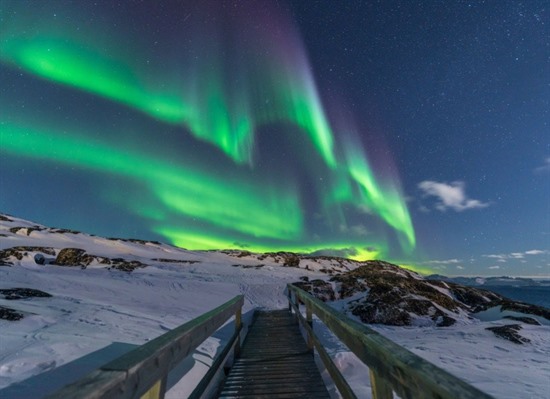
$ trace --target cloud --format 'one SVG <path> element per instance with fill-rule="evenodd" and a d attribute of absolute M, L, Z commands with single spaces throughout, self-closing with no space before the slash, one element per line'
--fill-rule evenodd
<path fill-rule="evenodd" d="M 500 266 L 499 265 L 496 265 L 488 267 L 490 269 L 500 269 Z"/>
<path fill-rule="evenodd" d="M 459 265 L 457 265 L 456 268 L 460 270 L 463 270 L 465 268 L 463 266 Z"/>
<path fill-rule="evenodd" d="M 549 173 L 550 171 L 550 157 L 548 157 L 544 160 L 543 165 L 542 165 L 534 169 L 534 172 L 538 174 L 543 173 Z"/>
<path fill-rule="evenodd" d="M 533 250 L 525 251 L 525 254 L 530 255 L 535 255 L 544 254 L 548 251 L 539 250 L 535 250 L 537 249 Z"/>
<path fill-rule="evenodd" d="M 524 253 L 511 253 L 510 256 L 511 258 L 518 259 L 523 259 L 524 257 Z"/>
<path fill-rule="evenodd" d="M 524 259 L 526 254 L 532 256 L 537 255 L 546 254 L 550 251 L 535 249 L 522 252 L 515 252 L 507 254 L 497 254 L 481 255 L 484 257 L 493 259 L 497 259 L 497 262 L 505 263 L 509 259 Z"/>
<path fill-rule="evenodd" d="M 448 208 L 459 212 L 470 209 L 484 208 L 490 205 L 488 203 L 484 203 L 478 200 L 468 198 L 465 193 L 465 183 L 460 181 L 456 181 L 449 184 L 432 181 L 424 181 L 418 184 L 418 188 L 424 192 L 424 196 L 431 196 L 435 197 L 440 201 L 435 204 L 435 208 L 441 211 L 446 211 Z"/>
<path fill-rule="evenodd" d="M 461 260 L 457 259 L 450 259 L 448 260 L 436 260 L 425 262 L 428 264 L 444 264 L 442 265 L 451 264 L 455 264 L 461 262 Z"/>

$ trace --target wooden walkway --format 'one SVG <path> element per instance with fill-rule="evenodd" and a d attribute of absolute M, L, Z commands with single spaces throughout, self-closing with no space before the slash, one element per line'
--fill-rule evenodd
<path fill-rule="evenodd" d="M 299 330 L 298 324 L 290 312 L 286 310 L 259 311 L 244 342 L 240 357 L 234 363 L 221 391 L 219 398 L 275 398 L 279 399 L 302 398 L 317 398 L 321 399 L 330 397 L 313 358 L 313 352 L 309 350 Z"/>

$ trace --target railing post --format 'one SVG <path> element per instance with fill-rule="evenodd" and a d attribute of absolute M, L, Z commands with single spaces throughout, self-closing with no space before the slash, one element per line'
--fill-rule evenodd
<path fill-rule="evenodd" d="M 301 302 L 299 297 L 296 292 L 294 297 L 295 301 L 295 306 L 296 304 L 295 315 L 294 313 L 296 323 L 299 323 L 299 317 L 298 313 L 300 312 L 300 304 Z"/>
<path fill-rule="evenodd" d="M 289 300 L 288 308 L 289 312 L 293 313 L 292 312 L 292 298 L 293 292 L 289 287 L 288 296 L 288 302 Z"/>
<path fill-rule="evenodd" d="M 392 390 L 390 386 L 384 378 L 380 376 L 381 375 L 371 368 L 369 368 L 370 379 L 371 385 L 372 395 L 373 399 L 393 399 L 393 394 Z"/>
<path fill-rule="evenodd" d="M 241 345 L 240 338 L 240 331 L 242 324 L 242 308 L 240 307 L 236 310 L 235 319 L 235 331 L 237 332 L 238 336 L 235 344 L 234 353 L 234 359 L 236 359 L 240 354 Z"/>
<path fill-rule="evenodd" d="M 311 328 L 312 333 L 310 334 L 308 331 L 307 336 L 307 345 L 309 350 L 313 351 L 314 347 L 313 336 L 312 338 L 313 331 L 312 312 L 312 308 L 310 302 L 305 302 L 306 308 L 306 321 L 307 323 Z"/>
<path fill-rule="evenodd" d="M 159 380 L 146 392 L 139 398 L 142 399 L 164 399 L 164 395 L 166 387 L 166 382 L 165 384 L 166 377 L 162 378 L 164 379 Z"/>

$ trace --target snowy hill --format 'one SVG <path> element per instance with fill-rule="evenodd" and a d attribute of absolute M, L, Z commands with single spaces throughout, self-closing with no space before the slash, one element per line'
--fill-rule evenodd
<path fill-rule="evenodd" d="M 296 282 L 318 295 L 331 295 L 332 304 L 354 317 L 373 322 L 367 316 L 380 315 L 383 308 L 406 310 L 412 327 L 372 326 L 392 340 L 498 398 L 543 397 L 548 393 L 550 346 L 550 326 L 529 324 L 516 320 L 502 318 L 503 314 L 489 307 L 474 318 L 472 305 L 457 297 L 458 288 L 427 281 L 422 276 L 382 262 L 369 264 L 331 257 L 304 257 L 289 253 L 254 254 L 244 251 L 190 251 L 155 242 L 104 238 L 68 230 L 44 226 L 0 213 L 0 309 L 10 309 L 22 318 L 0 319 L 0 398 L 21 397 L 39 386 L 41 394 L 67 382 L 67 373 L 55 373 L 69 363 L 75 371 L 82 356 L 95 356 L 96 367 L 110 359 L 100 357 L 108 347 L 111 356 L 145 342 L 219 305 L 240 293 L 245 295 L 245 317 L 255 308 L 284 308 L 287 304 L 283 291 L 287 283 Z M 182 367 L 188 374 L 180 383 L 171 382 L 167 397 L 184 397 L 207 368 L 226 335 L 222 331 L 204 343 Z M 366 368 L 330 335 L 325 334 L 325 341 L 330 352 L 360 397 L 371 397 Z M 506 326 L 511 324 L 521 324 L 519 335 L 527 341 L 522 345 L 497 337 L 485 328 Z M 437 295 L 430 299 L 430 306 L 420 305 L 428 314 L 423 315 L 415 308 L 427 298 L 421 292 L 428 285 L 436 292 L 462 304 L 450 310 Z M 445 316 L 456 320 L 447 327 L 434 327 L 445 320 Z M 415 309 L 405 308 L 401 303 L 407 295 Z M 373 281 L 387 273 L 393 278 Z M 544 322 L 544 317 L 531 314 L 531 318 Z M 12 291 L 16 288 L 31 289 L 26 291 Z M 414 291 L 403 291 L 406 286 Z"/>

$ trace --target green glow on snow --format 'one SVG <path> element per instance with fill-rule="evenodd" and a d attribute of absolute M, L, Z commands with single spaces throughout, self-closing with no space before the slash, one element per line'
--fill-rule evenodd
<path fill-rule="evenodd" d="M 367 249 L 364 242 L 345 243 L 335 242 L 328 242 L 296 245 L 295 243 L 287 242 L 272 244 L 257 241 L 244 248 L 230 239 L 220 236 L 193 231 L 170 227 L 163 226 L 155 229 L 155 231 L 164 236 L 170 238 L 172 244 L 181 247 L 192 250 L 236 249 L 262 253 L 283 251 L 308 254 L 328 248 L 335 251 L 353 249 L 354 254 L 348 255 L 348 258 L 356 260 L 369 260 L 376 259 L 385 254 L 385 250 L 381 249 Z"/>

